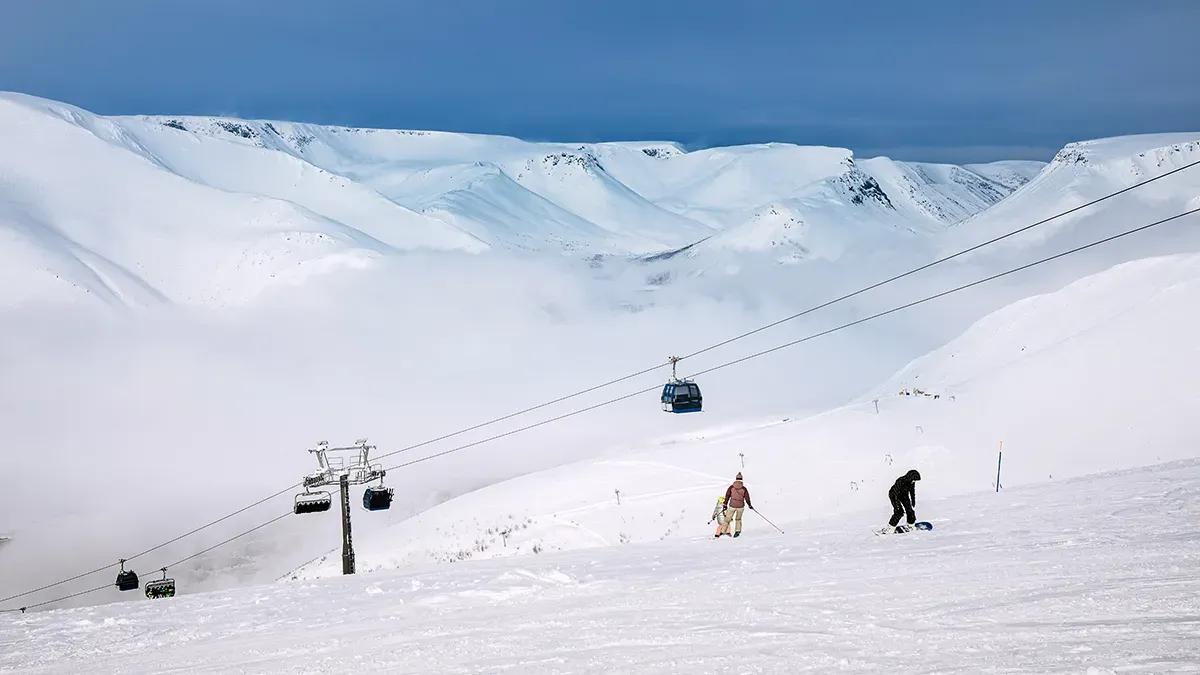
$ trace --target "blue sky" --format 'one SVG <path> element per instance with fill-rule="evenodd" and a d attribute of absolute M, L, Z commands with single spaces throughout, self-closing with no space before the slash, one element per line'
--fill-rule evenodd
<path fill-rule="evenodd" d="M 908 159 L 967 161 L 1014 157 L 1046 158 L 1065 142 L 1112 134 L 1200 130 L 1200 1 L 1133 2 L 1098 0 L 873 2 L 580 0 L 10 0 L 0 3 L 0 88 L 63 100 L 103 114 L 219 114 L 360 126 L 458 130 L 568 141 L 643 139 L 676 140 L 692 147 L 770 141 L 846 146 L 864 155 L 885 154 Z"/>

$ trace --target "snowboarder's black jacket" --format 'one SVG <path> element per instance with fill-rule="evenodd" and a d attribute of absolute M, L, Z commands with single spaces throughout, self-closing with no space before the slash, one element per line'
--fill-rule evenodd
<path fill-rule="evenodd" d="M 889 496 L 893 497 L 898 500 L 906 500 L 910 505 L 915 507 L 916 503 L 915 496 L 915 481 L 920 480 L 920 475 L 916 470 L 912 470 L 898 478 L 889 490 Z"/>

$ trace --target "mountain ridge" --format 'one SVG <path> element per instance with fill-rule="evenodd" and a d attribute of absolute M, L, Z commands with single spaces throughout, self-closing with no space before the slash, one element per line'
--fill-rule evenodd
<path fill-rule="evenodd" d="M 732 254 L 792 264 L 814 259 L 837 260 L 848 252 L 940 241 L 943 231 L 972 229 L 999 205 L 1065 167 L 1090 168 L 1083 157 L 1097 146 L 1147 151 L 1146 144 L 1179 142 L 1180 134 L 1068 145 L 1051 163 L 1011 161 L 960 166 L 857 157 L 847 149 L 775 143 L 690 150 L 665 140 L 580 144 L 531 142 L 512 137 L 450 132 L 351 128 L 293 122 L 194 116 L 100 116 L 70 105 L 20 94 L 0 93 L 0 136 L 9 150 L 0 162 L 0 234 L 16 244 L 4 261 L 13 290 L 0 295 L 0 304 L 99 298 L 114 306 L 170 303 L 221 306 L 254 303 L 268 288 L 294 285 L 418 252 L 550 254 L 621 260 L 671 259 L 678 250 L 702 268 L 740 269 Z"/>

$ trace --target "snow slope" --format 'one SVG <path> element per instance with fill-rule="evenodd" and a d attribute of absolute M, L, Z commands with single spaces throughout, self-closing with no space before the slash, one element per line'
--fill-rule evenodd
<path fill-rule="evenodd" d="M 243 305 L 269 290 L 416 251 L 484 252 L 492 249 L 592 255 L 654 254 L 677 249 L 722 234 L 711 246 L 718 250 L 771 251 L 780 244 L 764 228 L 764 214 L 779 207 L 819 233 L 794 247 L 802 254 L 829 242 L 826 257 L 890 231 L 932 233 L 996 203 L 1026 176 L 1023 166 L 939 167 L 878 159 L 857 163 L 847 150 L 775 144 L 685 152 L 673 145 L 649 143 L 562 144 L 466 134 L 345 128 L 283 122 L 187 117 L 101 117 L 75 107 L 19 94 L 0 92 L 0 226 L 1 305 L 96 298 L 113 305 L 191 304 Z M 855 237 L 843 236 L 842 220 L 854 222 Z"/>
<path fill-rule="evenodd" d="M 663 168 L 655 174 L 655 183 L 641 188 L 665 207 L 716 227 L 720 231 L 688 253 L 768 251 L 784 263 L 814 257 L 837 260 L 849 249 L 885 247 L 914 234 L 937 234 L 945 227 L 996 204 L 1035 173 L 1039 163 L 1005 163 L 1001 166 L 984 165 L 976 168 L 900 162 L 885 158 L 856 160 L 848 150 L 772 143 L 667 155 L 658 161 Z M 619 175 L 632 185 L 646 185 L 632 169 Z"/>
<path fill-rule="evenodd" d="M 1022 160 L 1007 160 L 981 164 L 974 164 L 964 165 L 965 169 L 989 178 L 1014 190 L 1023 185 L 1036 176 L 1046 166 L 1045 162 Z"/>
<path fill-rule="evenodd" d="M 1 305 L 95 298 L 112 305 L 245 304 L 273 287 L 286 287 L 416 251 L 571 253 L 582 257 L 636 255 L 660 261 L 647 277 L 692 278 L 716 271 L 736 273 L 767 260 L 784 263 L 852 260 L 855 266 L 874 265 L 851 253 L 903 251 L 896 259 L 921 260 L 989 238 L 1199 158 L 1200 134 L 1160 134 L 1088 141 L 1069 145 L 1051 163 L 1011 162 L 958 166 L 856 158 L 848 150 L 774 143 L 687 152 L 669 143 L 538 144 L 512 138 L 453 133 L 342 128 L 285 122 L 186 117 L 100 117 L 68 105 L 18 94 L 0 93 L 0 231 Z M 1003 266 L 1016 256 L 1072 244 L 1135 219 L 1172 212 L 1195 201 L 1200 178 L 1189 172 L 1016 238 L 967 260 L 986 266 Z M 1136 257 L 1197 248 L 1191 233 L 1094 254 L 1093 271 Z"/>
<path fill-rule="evenodd" d="M 893 478 L 916 466 L 926 477 L 917 495 L 944 496 L 993 487 L 999 446 L 1006 448 L 1003 485 L 1012 486 L 1198 455 L 1200 427 L 1185 423 L 1200 402 L 1200 322 L 1194 308 L 1200 306 L 1200 255 L 1190 254 L 1131 262 L 1074 283 L 1054 293 L 1023 300 L 982 318 L 957 339 L 911 364 L 856 403 L 809 418 L 706 429 L 642 448 L 515 478 L 454 499 L 358 543 L 358 563 L 366 570 L 701 536 L 714 503 L 737 471 L 743 470 L 755 502 L 770 518 L 790 521 L 874 506 L 880 526 L 889 513 L 884 495 Z M 300 579 L 338 574 L 336 555 L 299 571 Z M 898 396 L 916 387 L 930 396 Z M 721 393 L 709 386 L 705 398 L 719 400 Z M 747 526 L 759 531 L 765 526 L 751 518 Z"/>
<path fill-rule="evenodd" d="M 393 673 L 786 673 L 807 672 L 1068 673 L 1110 675 L 1120 672 L 1186 673 L 1200 669 L 1200 576 L 1200 542 L 1194 526 L 1200 494 L 1200 462 L 1193 460 L 1122 472 L 925 502 L 933 532 L 872 537 L 873 514 L 814 519 L 778 535 L 758 526 L 739 540 L 699 538 L 405 572 L 367 575 L 75 609 L 0 616 L 0 670 L 33 674 L 78 673 Z"/>
<path fill-rule="evenodd" d="M 71 107 L 22 96 L 0 95 L 0 197 L 0 238 L 18 246 L 3 248 L 5 277 L 3 304 L 28 297 L 31 285 L 52 287 L 56 297 L 72 297 L 81 291 L 114 304 L 141 305 L 167 301 L 188 304 L 239 304 L 274 284 L 294 283 L 336 269 L 360 267 L 400 246 L 452 248 L 466 245 L 470 237 L 437 221 L 412 214 L 420 231 L 384 240 L 279 196 L 264 196 L 251 184 L 236 192 L 200 181 L 227 175 L 241 165 L 231 156 L 205 176 L 181 174 L 163 148 L 145 145 L 115 121 L 96 117 Z M 249 169 L 240 178 L 278 179 L 253 161 L 277 162 L 278 157 L 243 157 Z M 191 167 L 206 167 L 204 143 L 195 142 L 188 149 L 200 157 Z M 299 185 L 306 172 L 302 166 L 284 165 Z M 374 222 L 381 215 L 368 209 L 361 218 Z"/>
<path fill-rule="evenodd" d="M 648 243 L 661 249 L 688 244 L 739 222 L 737 214 L 812 191 L 814 185 L 837 180 L 847 184 L 852 200 L 855 190 L 879 188 L 875 178 L 857 167 L 849 150 L 775 143 L 687 152 L 667 143 L 611 143 L 589 144 L 531 143 L 509 138 L 430 132 L 342 129 L 285 123 L 187 118 L 143 118 L 148 122 L 185 127 L 190 132 L 277 148 L 373 186 L 396 201 L 422 211 L 442 195 L 476 189 L 476 172 L 501 173 L 519 186 L 506 188 L 512 203 L 548 201 L 604 230 L 627 239 L 625 251 L 646 253 Z M 943 225 L 990 206 L 1031 176 L 1030 169 L 1042 165 L 1036 162 L 986 164 L 971 168 L 896 162 L 883 158 L 870 161 L 886 179 L 888 172 L 907 171 L 915 178 L 901 183 L 888 180 L 887 188 L 936 205 L 948 200 L 959 203 L 961 213 L 940 212 L 934 207 L 905 214 L 925 227 L 934 222 Z M 959 183 L 990 186 L 972 194 Z M 572 240 L 576 246 L 591 247 L 589 239 Z"/>
<path fill-rule="evenodd" d="M 453 165 L 424 170 L 406 180 L 405 188 L 415 191 L 408 194 L 407 202 L 425 214 L 442 220 L 471 234 L 492 247 L 537 251 L 550 249 L 607 253 L 621 252 L 632 248 L 636 250 L 655 250 L 659 245 L 653 240 L 620 236 L 527 189 L 494 164 L 473 163 L 468 165 Z"/>
<path fill-rule="evenodd" d="M 1068 210 L 1200 160 L 1200 132 L 1138 135 L 1073 143 L 1062 149 L 1045 169 L 996 206 L 959 221 L 939 243 L 942 252 L 950 252 Z M 1017 254 L 1031 258 L 1046 252 L 1055 252 L 1129 228 L 1200 206 L 1200 170 L 1191 168 L 1042 226 L 975 253 L 971 258 L 981 264 L 1005 265 Z M 1096 270 L 1126 259 L 1198 249 L 1200 238 L 1195 227 L 1175 227 L 1170 236 L 1142 237 L 1125 242 L 1119 247 L 1086 254 L 1097 259 L 1093 266 Z"/>
<path fill-rule="evenodd" d="M 762 290 L 827 288 L 830 298 L 1046 220 L 1023 234 L 1012 236 L 872 295 L 898 301 L 967 282 L 1108 237 L 1128 229 L 1200 207 L 1200 167 L 1190 166 L 1200 159 L 1200 132 L 1119 137 L 1070 144 L 1041 172 L 1037 163 L 1005 162 L 992 165 L 963 167 L 896 163 L 884 158 L 857 160 L 843 177 L 809 184 L 805 192 L 736 214 L 733 224 L 706 240 L 672 253 L 644 258 L 646 279 L 714 278 L 707 291 L 732 284 L 734 275 Z M 1054 289 L 1119 263 L 1157 255 L 1200 251 L 1200 229 L 1183 221 L 1072 255 L 1069 263 L 1057 264 L 992 285 L 985 298 L 973 298 L 969 304 L 955 304 L 941 314 L 977 317 L 1020 298 Z M 1156 181 L 1083 208 L 1088 204 L 1151 179 Z M 977 205 L 1002 194 L 1008 195 L 983 210 Z M 1077 206 L 1080 210 L 1059 219 L 1047 220 Z M 773 272 L 763 258 L 787 269 Z M 926 316 L 929 326 L 940 322 L 939 316 Z M 1021 185 L 1008 193 L 1008 185 Z"/>

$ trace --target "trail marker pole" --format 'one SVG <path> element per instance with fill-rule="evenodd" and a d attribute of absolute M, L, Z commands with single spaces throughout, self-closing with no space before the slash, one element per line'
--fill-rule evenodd
<path fill-rule="evenodd" d="M 619 506 L 620 504 L 620 491 L 619 489 L 615 489 L 614 491 L 616 495 L 617 503 Z"/>
<path fill-rule="evenodd" d="M 998 493 L 1001 488 L 1001 484 L 1000 480 L 1001 474 L 1002 452 L 1003 443 L 1001 440 L 1000 446 L 1000 450 L 998 456 L 997 474 L 996 483 L 996 492 Z"/>
<path fill-rule="evenodd" d="M 741 464 L 742 468 L 745 468 L 744 459 L 744 453 L 739 453 L 739 455 L 741 459 Z"/>
<path fill-rule="evenodd" d="M 878 403 L 879 403 L 878 399 L 874 399 L 873 401 L 875 408 L 876 415 L 877 414 L 879 414 L 879 407 Z"/>

